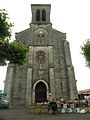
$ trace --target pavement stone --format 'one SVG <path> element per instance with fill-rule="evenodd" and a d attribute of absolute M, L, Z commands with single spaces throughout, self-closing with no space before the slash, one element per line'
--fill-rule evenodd
<path fill-rule="evenodd" d="M 90 113 L 83 114 L 77 113 L 63 114 L 57 114 L 53 115 L 46 113 L 48 112 L 44 112 L 40 114 L 39 114 L 37 110 L 33 109 L 0 109 L 0 120 L 90 120 Z"/>

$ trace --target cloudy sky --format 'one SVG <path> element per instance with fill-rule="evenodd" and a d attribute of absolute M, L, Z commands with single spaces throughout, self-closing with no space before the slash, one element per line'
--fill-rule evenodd
<path fill-rule="evenodd" d="M 90 38 L 90 0 L 0 0 L 0 9 L 6 9 L 8 12 L 10 19 L 10 21 L 14 23 L 14 28 L 12 28 L 12 39 L 15 39 L 15 32 L 19 32 L 23 30 L 28 28 L 31 21 L 31 4 L 40 4 L 38 3 L 45 4 L 51 4 L 51 23 L 53 24 L 52 26 L 53 28 L 65 33 L 67 33 L 67 41 L 69 41 L 72 60 L 73 65 L 75 70 L 75 74 L 77 82 L 77 86 L 78 90 L 90 89 L 90 69 L 86 67 L 84 58 L 83 57 L 81 54 L 81 51 L 80 46 L 84 43 L 86 39 Z M 0 67 L 0 89 L 3 89 L 4 87 L 3 81 L 5 80 L 6 72 L 6 67 Z"/>

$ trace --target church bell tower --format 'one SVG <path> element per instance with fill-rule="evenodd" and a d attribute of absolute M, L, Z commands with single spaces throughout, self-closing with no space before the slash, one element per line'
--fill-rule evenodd
<path fill-rule="evenodd" d="M 40 4 L 33 4 L 31 5 L 32 15 L 32 22 L 30 23 L 37 24 L 39 25 L 40 24 L 49 24 L 50 22 L 50 11 L 51 5 L 49 4 L 42 4 L 44 5 Z"/>

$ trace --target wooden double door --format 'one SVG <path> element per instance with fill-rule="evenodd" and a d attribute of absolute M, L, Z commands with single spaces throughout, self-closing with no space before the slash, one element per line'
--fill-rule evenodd
<path fill-rule="evenodd" d="M 47 101 L 47 91 L 46 86 L 43 82 L 39 82 L 39 84 L 38 82 L 35 88 L 35 103 L 39 103 Z"/>

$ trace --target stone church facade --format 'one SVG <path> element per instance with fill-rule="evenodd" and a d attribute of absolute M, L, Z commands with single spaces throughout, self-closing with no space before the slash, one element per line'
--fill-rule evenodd
<path fill-rule="evenodd" d="M 57 98 L 63 97 L 65 99 L 73 100 L 77 95 L 77 90 L 75 77 L 74 70 L 71 59 L 70 52 L 69 43 L 66 39 L 66 34 L 56 30 L 52 28 L 52 25 L 50 21 L 50 13 L 51 5 L 49 4 L 33 4 L 31 5 L 32 15 L 32 20 L 30 24 L 30 28 L 27 29 L 18 33 L 17 32 L 15 36 L 17 42 L 22 41 L 29 50 L 27 54 L 27 63 L 21 66 L 8 64 L 7 72 L 5 84 L 5 91 L 7 94 L 6 99 L 10 101 L 11 108 L 12 107 L 29 107 L 34 103 L 43 102 L 47 101 L 48 95 L 51 94 L 53 99 L 54 97 Z"/>

